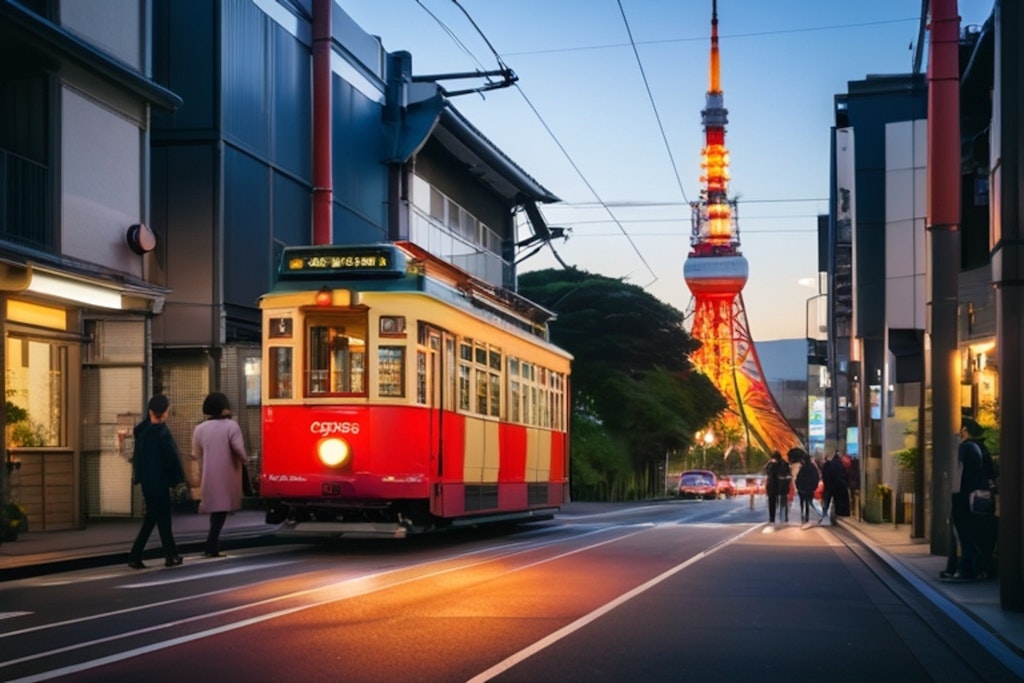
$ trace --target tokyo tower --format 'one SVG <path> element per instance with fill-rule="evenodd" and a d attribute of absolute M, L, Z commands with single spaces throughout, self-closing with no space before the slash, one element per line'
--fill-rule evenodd
<path fill-rule="evenodd" d="M 712 0 L 710 79 L 702 121 L 705 137 L 702 155 L 701 200 L 691 202 L 692 225 L 691 250 L 684 264 L 684 278 L 692 294 L 692 318 L 690 334 L 702 345 L 690 358 L 694 366 L 709 378 L 728 401 L 729 407 L 723 419 L 728 429 L 743 434 L 748 445 L 755 442 L 767 451 L 778 450 L 784 457 L 790 448 L 801 447 L 800 440 L 785 418 L 766 384 L 747 322 L 742 292 L 748 278 L 748 262 L 740 252 L 736 201 L 727 196 L 729 156 L 725 143 L 725 129 L 728 114 L 720 85 L 719 51 L 717 27 L 717 0 Z"/>

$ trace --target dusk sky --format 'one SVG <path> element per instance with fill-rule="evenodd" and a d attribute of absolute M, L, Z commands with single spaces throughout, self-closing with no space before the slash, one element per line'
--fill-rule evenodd
<path fill-rule="evenodd" d="M 566 264 L 639 285 L 664 302 L 686 312 L 692 298 L 681 273 L 690 245 L 690 202 L 700 197 L 701 118 L 708 82 L 711 0 L 339 0 L 341 7 L 369 33 L 380 36 L 386 50 L 411 52 L 414 76 L 498 69 L 498 60 L 487 43 L 520 78 L 515 87 L 453 97 L 453 104 L 484 134 L 562 202 L 541 207 L 549 225 L 572 228 L 570 240 L 552 244 Z M 833 97 L 869 74 L 911 73 L 918 29 L 921 0 L 718 0 L 722 88 L 729 117 L 725 141 L 731 155 L 730 195 L 738 199 L 741 250 L 750 264 L 750 278 L 743 294 L 752 335 L 757 341 L 804 337 L 807 300 L 816 293 L 816 215 L 828 212 L 829 130 L 833 122 Z M 961 27 L 982 24 L 992 11 L 993 0 L 960 0 Z M 546 249 L 521 263 L 520 272 L 560 265 Z M 451 91 L 480 80 L 442 82 Z"/>

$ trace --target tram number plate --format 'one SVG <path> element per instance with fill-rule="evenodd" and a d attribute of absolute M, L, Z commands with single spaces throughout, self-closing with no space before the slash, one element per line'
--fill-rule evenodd
<path fill-rule="evenodd" d="M 322 496 L 341 496 L 341 484 L 336 482 L 332 482 L 322 484 Z"/>

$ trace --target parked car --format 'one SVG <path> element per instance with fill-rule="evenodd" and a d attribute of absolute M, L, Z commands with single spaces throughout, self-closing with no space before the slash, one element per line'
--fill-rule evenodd
<path fill-rule="evenodd" d="M 746 495 L 764 493 L 763 475 L 751 474 L 742 474 L 740 475 L 732 475 L 731 479 L 734 483 L 735 495 Z"/>
<path fill-rule="evenodd" d="M 730 476 L 723 476 L 718 477 L 716 486 L 718 497 L 731 498 L 736 494 L 736 488 Z"/>
<path fill-rule="evenodd" d="M 705 470 L 689 470 L 683 472 L 680 477 L 678 491 L 678 496 L 683 499 L 699 499 L 712 500 L 718 497 L 717 478 L 713 472 Z"/>

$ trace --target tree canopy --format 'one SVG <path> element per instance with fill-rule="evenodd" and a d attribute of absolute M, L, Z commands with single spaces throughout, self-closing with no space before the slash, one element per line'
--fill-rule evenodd
<path fill-rule="evenodd" d="M 520 275 L 519 293 L 558 314 L 551 326 L 552 341 L 574 355 L 572 379 L 573 400 L 572 469 L 574 499 L 641 498 L 660 490 L 664 483 L 657 475 L 669 452 L 690 446 L 696 433 L 728 406 L 725 399 L 705 376 L 695 371 L 688 357 L 700 345 L 684 330 L 682 312 L 648 294 L 642 288 L 614 279 L 581 271 L 548 269 Z"/>

